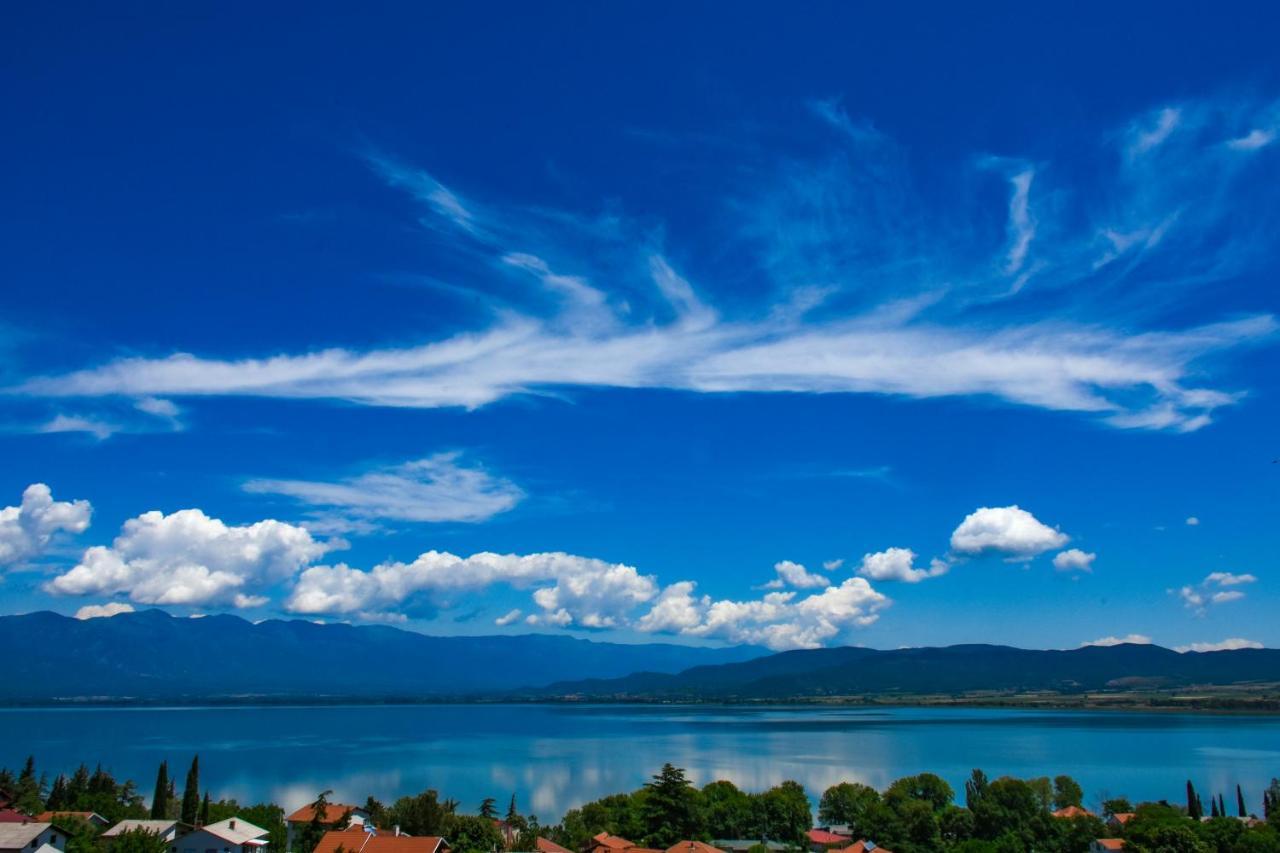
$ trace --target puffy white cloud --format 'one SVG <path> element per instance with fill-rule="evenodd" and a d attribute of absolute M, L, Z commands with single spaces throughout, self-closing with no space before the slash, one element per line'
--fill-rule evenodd
<path fill-rule="evenodd" d="M 1256 576 L 1246 573 L 1217 572 L 1209 573 L 1199 585 L 1184 585 L 1175 591 L 1186 607 L 1201 612 L 1209 605 L 1223 604 L 1243 599 L 1246 595 L 1243 591 L 1229 588 L 1257 582 Z"/>
<path fill-rule="evenodd" d="M 302 573 L 284 605 L 291 612 L 310 614 L 373 612 L 404 606 L 419 595 L 439 601 L 458 593 L 477 590 L 501 583 L 518 588 L 536 587 L 532 597 L 539 610 L 525 620 L 533 624 L 603 628 L 624 624 L 628 611 L 655 598 L 659 589 L 654 577 L 640 574 L 634 567 L 558 552 L 522 555 L 481 552 L 465 558 L 435 550 L 423 553 L 411 563 L 389 562 L 365 571 L 343 565 L 313 566 Z"/>
<path fill-rule="evenodd" d="M 1241 649 L 1257 649 L 1264 648 L 1263 644 L 1259 642 L 1242 638 L 1230 638 L 1217 642 L 1198 642 L 1176 647 L 1174 651 L 1183 652 L 1211 652 Z"/>
<path fill-rule="evenodd" d="M 1054 568 L 1060 571 L 1072 571 L 1091 572 L 1093 563 L 1097 554 L 1073 548 L 1061 552 L 1054 556 L 1053 561 Z"/>
<path fill-rule="evenodd" d="M 1206 576 L 1205 583 L 1208 584 L 1222 586 L 1234 586 L 1253 583 L 1257 580 L 1256 576 L 1246 573 L 1237 574 L 1229 572 L 1213 572 Z"/>
<path fill-rule="evenodd" d="M 245 489 L 251 492 L 281 494 L 295 498 L 309 505 L 342 511 L 363 519 L 387 519 L 419 522 L 482 521 L 513 508 L 524 496 L 523 491 L 510 481 L 493 476 L 483 469 L 459 465 L 459 453 L 440 453 L 424 459 L 370 472 L 338 482 L 256 479 L 245 484 Z"/>
<path fill-rule="evenodd" d="M 1189 526 L 1199 526 L 1201 522 L 1199 518 L 1195 516 L 1190 516 L 1185 520 L 1185 524 Z"/>
<path fill-rule="evenodd" d="M 1005 507 L 982 507 L 967 516 L 951 535 L 951 549 L 958 554 L 974 555 L 991 552 L 1004 554 L 1015 560 L 1030 559 L 1045 551 L 1062 547 L 1070 538 L 1061 532 L 1042 523 L 1029 512 L 1015 505 Z"/>
<path fill-rule="evenodd" d="M 51 489 L 43 483 L 33 483 L 24 490 L 20 505 L 0 508 L 0 567 L 32 558 L 42 553 L 57 533 L 79 534 L 89 527 L 92 510 L 90 503 L 84 500 L 66 501 L 53 501 Z"/>
<path fill-rule="evenodd" d="M 125 594 L 135 603 L 171 605 L 226 603 L 239 607 L 257 607 L 266 601 L 258 589 L 291 578 L 298 569 L 323 555 L 333 545 L 316 541 L 306 529 L 270 519 L 245 526 L 230 526 L 194 508 L 167 514 L 154 510 L 127 521 L 111 546 L 94 546 L 85 551 L 78 565 L 47 583 L 44 589 L 56 595 Z"/>
<path fill-rule="evenodd" d="M 123 613 L 130 613 L 135 612 L 132 605 L 122 602 L 110 602 L 100 605 L 86 605 L 78 609 L 75 614 L 75 618 L 81 620 L 113 616 Z"/>
<path fill-rule="evenodd" d="M 777 580 L 781 581 L 782 585 L 803 589 L 820 588 L 828 586 L 829 580 L 825 577 L 808 572 L 805 566 L 788 560 L 784 560 L 775 564 L 774 568 L 777 575 Z"/>
<path fill-rule="evenodd" d="M 845 561 L 842 557 L 837 559 L 827 560 L 822 563 L 823 568 L 828 571 L 834 571 L 842 567 Z"/>
<path fill-rule="evenodd" d="M 665 588 L 653 605 L 636 623 L 637 629 L 646 632 L 680 633 L 697 628 L 701 623 L 706 609 L 711 603 L 706 595 L 696 599 L 693 594 L 696 584 L 690 581 L 680 581 Z"/>
<path fill-rule="evenodd" d="M 853 577 L 838 586 L 830 586 L 821 592 L 801 597 L 794 590 L 768 593 L 758 600 L 741 601 L 694 598 L 692 582 L 672 585 L 655 607 L 636 624 L 640 630 L 668 632 L 691 636 L 721 639 L 729 642 L 762 645 L 774 650 L 818 647 L 847 630 L 872 624 L 878 617 L 879 611 L 891 603 L 887 597 L 873 589 L 863 577 Z"/>
<path fill-rule="evenodd" d="M 496 618 L 493 623 L 497 626 L 507 626 L 513 624 L 519 620 L 524 613 L 521 609 L 516 608 L 510 610 L 502 616 Z"/>
<path fill-rule="evenodd" d="M 1147 645 L 1153 642 L 1151 637 L 1142 634 L 1132 633 L 1122 637 L 1112 636 L 1103 637 L 1095 640 L 1082 643 L 1081 647 L 1094 646 L 1106 647 L 1126 644 L 1130 644 Z"/>
<path fill-rule="evenodd" d="M 913 566 L 916 555 L 911 549 L 893 547 L 880 552 L 864 554 L 857 570 L 858 574 L 875 580 L 917 583 L 928 578 L 940 576 L 948 571 L 951 566 L 945 560 L 933 559 L 928 569 Z"/>

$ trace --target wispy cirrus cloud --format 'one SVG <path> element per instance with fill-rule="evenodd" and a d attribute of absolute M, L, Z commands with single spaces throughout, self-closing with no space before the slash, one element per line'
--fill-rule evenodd
<path fill-rule="evenodd" d="M 255 493 L 284 495 L 310 507 L 367 521 L 451 522 L 481 522 L 513 508 L 526 496 L 518 486 L 481 468 L 461 465 L 461 453 L 450 452 L 375 470 L 334 482 L 306 480 L 254 479 L 244 483 L 244 490 Z"/>
<path fill-rule="evenodd" d="M 1270 342 L 1279 327 L 1270 313 L 1226 313 L 1196 327 L 1164 327 L 1154 322 L 1158 310 L 1203 284 L 1236 273 L 1259 255 L 1273 214 L 1246 179 L 1266 170 L 1264 137 L 1251 134 L 1270 118 L 1267 105 L 1239 104 L 1229 111 L 1200 102 L 1159 108 L 1097 148 L 1087 193 L 1051 184 L 1052 165 L 1003 170 L 1010 191 L 997 228 L 981 233 L 984 216 L 962 195 L 956 210 L 936 210 L 938 199 L 917 194 L 908 156 L 887 136 L 845 114 L 837 102 L 814 102 L 811 110 L 836 132 L 837 145 L 828 158 L 782 158 L 754 170 L 753 195 L 730 201 L 735 263 L 698 285 L 671 260 L 670 237 L 616 215 L 588 215 L 479 201 L 446 187 L 431 174 L 384 156 L 370 157 L 371 167 L 390 187 L 408 192 L 422 206 L 424 226 L 472 264 L 477 281 L 497 277 L 513 301 L 486 325 L 412 346 L 328 349 L 236 360 L 182 353 L 120 360 L 65 374 L 27 379 L 8 393 L 52 397 L 249 395 L 415 407 L 478 407 L 514 395 L 596 387 L 677 389 L 705 393 L 874 393 L 913 398 L 984 396 L 1035 408 L 1089 414 L 1117 428 L 1192 431 L 1208 424 L 1217 410 L 1238 403 L 1244 392 L 1211 380 L 1205 366 L 1240 347 Z M 720 276 L 759 281 L 774 298 L 764 304 L 717 307 L 699 291 L 725 292 Z M 968 159 L 968 182 L 991 170 Z"/>

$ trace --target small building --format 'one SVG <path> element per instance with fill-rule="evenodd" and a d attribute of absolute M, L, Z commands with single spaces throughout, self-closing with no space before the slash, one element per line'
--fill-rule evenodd
<path fill-rule="evenodd" d="M 666 849 L 665 853 L 723 853 L 719 849 L 703 842 L 683 840 Z"/>
<path fill-rule="evenodd" d="M 175 820 L 159 819 L 128 819 L 120 822 L 104 831 L 100 837 L 108 846 L 117 837 L 127 832 L 141 830 L 158 836 L 170 844 L 170 853 L 178 853 L 177 841 L 184 835 L 192 829 L 189 825 Z"/>
<path fill-rule="evenodd" d="M 101 829 L 108 827 L 110 823 L 106 818 L 96 812 L 88 811 L 46 811 L 35 818 L 41 821 L 55 822 L 63 818 L 69 818 L 81 820 Z"/>
<path fill-rule="evenodd" d="M 792 849 L 790 845 L 775 841 L 766 841 L 746 839 L 715 839 L 712 843 L 716 848 L 727 853 L 745 853 L 753 847 L 762 846 L 772 853 L 783 853 Z"/>
<path fill-rule="evenodd" d="M 536 853 L 571 853 L 573 852 L 549 839 L 540 836 L 535 839 L 535 849 Z"/>
<path fill-rule="evenodd" d="M 1090 853 L 1108 853 L 1108 851 L 1120 851 L 1125 849 L 1125 843 L 1124 839 L 1116 838 L 1104 838 L 1094 840 L 1090 845 Z"/>
<path fill-rule="evenodd" d="M 811 829 L 806 833 L 810 849 L 815 853 L 824 853 L 831 848 L 847 846 L 852 840 L 852 836 L 835 832 L 828 828 L 816 827 Z"/>
<path fill-rule="evenodd" d="M 197 828 L 182 836 L 179 845 L 180 853 L 260 853 L 268 843 L 268 831 L 239 818 L 228 819 Z"/>
<path fill-rule="evenodd" d="M 1107 825 L 1113 829 L 1120 829 L 1135 817 L 1135 812 L 1122 812 L 1116 813 L 1109 816 L 1106 821 Z"/>
<path fill-rule="evenodd" d="M 0 853 L 60 853 L 65 849 L 66 833 L 50 822 L 29 820 L 21 823 L 0 823 Z"/>
<path fill-rule="evenodd" d="M 361 826 L 326 832 L 312 853 L 408 853 L 450 853 L 451 847 L 444 838 L 433 836 L 412 836 L 401 834 L 395 831 L 389 832 L 378 831 L 373 826 Z"/>
<path fill-rule="evenodd" d="M 1093 813 L 1079 806 L 1071 805 L 1052 812 L 1052 816 L 1056 818 L 1067 819 L 1072 819 L 1080 817 L 1094 817 Z"/>
<path fill-rule="evenodd" d="M 592 838 L 586 847 L 584 853 L 662 853 L 662 851 L 641 847 L 626 839 L 601 832 Z"/>
<path fill-rule="evenodd" d="M 15 823 L 19 824 L 31 822 L 33 820 L 30 816 L 11 808 L 0 808 L 0 823 Z"/>
<path fill-rule="evenodd" d="M 327 803 L 325 813 L 318 819 L 321 826 L 331 830 L 343 830 L 355 827 L 363 827 L 370 818 L 369 812 L 362 807 L 338 803 Z M 300 808 L 285 818 L 287 838 L 286 845 L 288 851 L 295 851 L 295 839 L 300 830 L 313 822 L 316 817 L 316 811 L 311 803 Z"/>
<path fill-rule="evenodd" d="M 876 853 L 893 853 L 886 848 L 880 847 L 873 842 L 863 839 L 837 852 L 840 853 L 872 853 L 873 850 Z"/>

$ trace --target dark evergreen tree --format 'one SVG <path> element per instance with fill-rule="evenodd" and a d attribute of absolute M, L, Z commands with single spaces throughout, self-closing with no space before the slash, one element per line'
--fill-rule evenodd
<path fill-rule="evenodd" d="M 1219 817 L 1226 817 L 1227 813 L 1223 796 L 1220 792 L 1217 801 Z"/>
<path fill-rule="evenodd" d="M 199 819 L 199 823 L 201 826 L 205 826 L 209 824 L 210 805 L 210 794 L 206 791 L 204 795 L 202 804 L 200 810 Z"/>
<path fill-rule="evenodd" d="M 481 818 L 492 819 L 496 817 L 496 802 L 494 798 L 490 797 L 486 797 L 482 801 L 479 808 L 478 813 Z"/>
<path fill-rule="evenodd" d="M 1217 798 L 1211 797 L 1211 809 L 1210 818 L 1216 818 L 1220 817 L 1218 802 Z"/>
<path fill-rule="evenodd" d="M 1241 787 L 1238 783 L 1237 786 L 1237 799 L 1238 815 L 1240 818 L 1244 818 L 1248 816 L 1244 798 Z"/>
<path fill-rule="evenodd" d="M 1203 810 L 1202 805 L 1190 779 L 1186 784 L 1187 808 L 1187 815 L 1193 819 L 1198 820 L 1203 816 Z"/>
<path fill-rule="evenodd" d="M 989 782 L 985 773 L 979 769 L 974 769 L 969 780 L 965 784 L 966 807 L 972 811 L 977 805 L 988 786 Z"/>
<path fill-rule="evenodd" d="M 151 808 L 151 819 L 164 819 L 167 815 L 170 784 L 167 769 L 167 761 L 162 761 L 159 766 Z M 82 764 L 80 771 L 85 770 Z"/>
<path fill-rule="evenodd" d="M 13 790 L 13 807 L 18 811 L 27 815 L 36 815 L 44 810 L 41 781 L 36 776 L 33 756 L 28 756 L 23 769 L 19 775 Z"/>
<path fill-rule="evenodd" d="M 195 825 L 199 818 L 200 799 L 199 784 L 199 774 L 198 755 L 195 755 L 187 776 L 182 801 L 180 816 L 181 821 L 189 825 Z"/>

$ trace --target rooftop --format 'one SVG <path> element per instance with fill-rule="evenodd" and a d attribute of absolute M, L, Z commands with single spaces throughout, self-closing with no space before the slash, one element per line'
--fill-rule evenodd
<path fill-rule="evenodd" d="M 26 847 L 43 832 L 53 825 L 47 822 L 32 821 L 25 823 L 0 823 L 0 850 L 20 850 Z"/>

